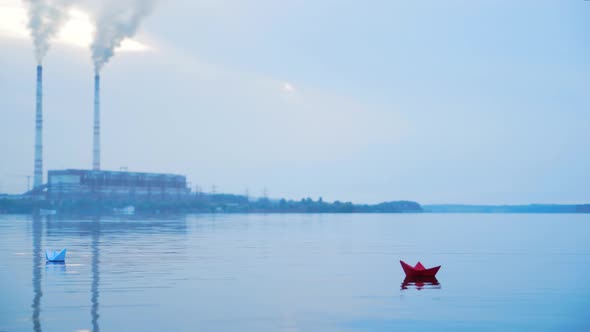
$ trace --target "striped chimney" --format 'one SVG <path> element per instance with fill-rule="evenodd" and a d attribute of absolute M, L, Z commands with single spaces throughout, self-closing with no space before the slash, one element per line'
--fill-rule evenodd
<path fill-rule="evenodd" d="M 35 148 L 34 171 L 34 177 L 33 188 L 39 187 L 43 185 L 43 145 L 42 136 L 43 128 L 42 105 L 43 94 L 42 91 L 42 66 L 38 64 L 37 69 L 36 96 L 36 105 L 35 136 Z"/>
<path fill-rule="evenodd" d="M 94 83 L 95 81 L 94 98 L 94 115 L 93 138 L 93 170 L 100 170 L 100 78 L 99 74 L 95 74 Z"/>

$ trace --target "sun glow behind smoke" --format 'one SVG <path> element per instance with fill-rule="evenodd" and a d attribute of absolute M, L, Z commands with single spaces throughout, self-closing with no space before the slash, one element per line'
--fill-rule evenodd
<path fill-rule="evenodd" d="M 296 91 L 294 85 L 288 82 L 283 82 L 281 86 L 282 91 L 283 91 L 286 93 L 295 93 Z"/>
<path fill-rule="evenodd" d="M 60 30 L 53 42 L 84 48 L 88 48 L 92 41 L 94 32 L 94 25 L 89 15 L 85 12 L 77 8 L 73 8 L 68 11 L 69 19 Z M 17 1 L 0 1 L 0 38 L 30 39 L 30 34 L 27 25 L 27 7 Z M 151 50 L 147 45 L 131 39 L 126 39 L 117 51 L 128 52 L 139 52 Z"/>

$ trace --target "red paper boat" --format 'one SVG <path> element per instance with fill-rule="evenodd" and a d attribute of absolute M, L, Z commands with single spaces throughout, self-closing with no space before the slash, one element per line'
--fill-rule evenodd
<path fill-rule="evenodd" d="M 400 260 L 401 265 L 406 275 L 406 278 L 433 278 L 439 270 L 441 266 L 426 269 L 419 261 L 414 267 Z"/>

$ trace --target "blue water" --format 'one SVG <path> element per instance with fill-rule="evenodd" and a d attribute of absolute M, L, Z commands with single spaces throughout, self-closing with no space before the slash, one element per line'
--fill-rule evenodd
<path fill-rule="evenodd" d="M 586 280 L 590 273 L 590 215 L 427 214 L 371 215 L 192 215 L 175 217 L 76 219 L 54 217 L 0 216 L 0 331 L 348 331 L 590 331 L 590 285 Z M 442 264 L 436 283 L 403 283 L 404 276 L 399 263 L 400 258 L 413 264 L 420 259 L 427 267 Z M 66 264 L 45 264 L 44 249 L 68 248 Z"/>

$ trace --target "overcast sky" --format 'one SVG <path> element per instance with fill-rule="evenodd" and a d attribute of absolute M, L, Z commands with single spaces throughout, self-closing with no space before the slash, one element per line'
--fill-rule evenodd
<path fill-rule="evenodd" d="M 102 70 L 102 169 L 181 173 L 187 175 L 192 186 L 199 185 L 207 192 L 215 184 L 218 192 L 261 194 L 266 186 L 270 196 L 298 199 L 305 197 L 372 202 L 405 199 L 428 203 L 590 203 L 590 0 L 457 0 L 407 1 L 379 0 L 357 1 L 335 0 L 182 0 L 158 2 L 152 14 L 144 20 L 135 38 L 129 41 Z M 92 34 L 93 9 L 78 1 L 70 19 L 44 59 L 44 169 L 92 168 L 93 68 L 88 47 Z M 0 192 L 18 193 L 27 189 L 26 175 L 33 175 L 35 59 L 31 40 L 26 30 L 26 6 L 17 0 L 0 0 Z"/>

